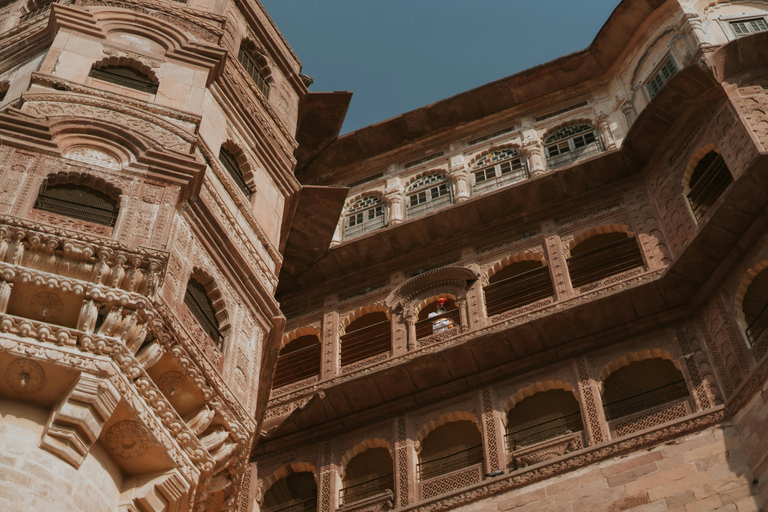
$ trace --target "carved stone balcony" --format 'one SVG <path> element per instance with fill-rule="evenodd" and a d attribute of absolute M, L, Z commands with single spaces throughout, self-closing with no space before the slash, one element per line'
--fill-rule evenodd
<path fill-rule="evenodd" d="M 528 446 L 511 451 L 509 455 L 509 464 L 510 468 L 516 469 L 539 463 L 580 449 L 584 447 L 583 432 L 571 432 Z"/>

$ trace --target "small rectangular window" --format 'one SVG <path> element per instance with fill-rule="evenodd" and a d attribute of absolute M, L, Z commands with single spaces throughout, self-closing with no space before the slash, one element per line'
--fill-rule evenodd
<path fill-rule="evenodd" d="M 734 32 L 737 36 L 741 36 L 759 32 L 768 31 L 768 25 L 764 18 L 755 18 L 753 19 L 741 20 L 730 22 L 730 24 Z"/>
<path fill-rule="evenodd" d="M 647 90 L 650 97 L 653 98 L 667 81 L 676 73 L 677 69 L 671 58 L 667 58 L 666 62 L 658 69 L 654 76 L 649 79 L 647 83 Z"/>

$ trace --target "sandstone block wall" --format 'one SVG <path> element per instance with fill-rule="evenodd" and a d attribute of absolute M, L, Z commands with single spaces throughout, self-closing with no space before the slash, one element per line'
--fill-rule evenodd
<path fill-rule="evenodd" d="M 619 511 L 648 512 L 708 512 L 756 512 L 764 510 L 749 463 L 750 447 L 735 425 L 729 423 L 647 450 L 643 450 L 562 476 L 544 481 L 495 498 L 457 509 L 463 512 L 485 511 L 544 512 L 615 512 Z"/>
<path fill-rule="evenodd" d="M 38 447 L 49 412 L 47 409 L 0 399 L 0 512 L 110 512 L 117 509 L 122 478 L 117 468 L 100 446 L 94 444 L 79 470 L 53 454 Z"/>

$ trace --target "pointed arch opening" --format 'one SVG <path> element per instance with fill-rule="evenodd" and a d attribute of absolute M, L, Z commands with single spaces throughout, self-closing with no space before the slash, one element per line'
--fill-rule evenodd
<path fill-rule="evenodd" d="M 224 352 L 224 334 L 228 328 L 228 316 L 224 307 L 224 302 L 214 280 L 209 276 L 196 269 L 188 281 L 184 298 L 184 303 L 187 309 L 198 323 L 200 327 L 220 351 Z"/>
<path fill-rule="evenodd" d="M 317 485 L 313 473 L 307 471 L 292 472 L 273 483 L 265 493 L 261 508 L 262 512 L 315 512 L 317 508 Z"/>
<path fill-rule="evenodd" d="M 623 226 L 602 226 L 591 230 L 575 239 L 567 263 L 573 288 L 577 288 L 613 275 L 644 265 L 643 256 L 635 236 Z"/>
<path fill-rule="evenodd" d="M 315 334 L 307 334 L 294 339 L 283 346 L 279 353 L 272 386 L 275 389 L 319 375 L 321 367 L 321 343 L 319 337 Z"/>
<path fill-rule="evenodd" d="M 660 357 L 654 357 L 632 362 L 613 371 L 604 379 L 602 384 L 603 390 L 602 397 L 606 420 L 610 421 L 685 399 L 689 397 L 688 389 L 681 371 L 672 360 Z"/>
<path fill-rule="evenodd" d="M 685 174 L 683 184 L 688 202 L 697 221 L 701 220 L 733 181 L 733 177 L 721 154 L 713 149 L 697 159 L 696 165 L 690 165 L 688 170 Z"/>
<path fill-rule="evenodd" d="M 533 258 L 528 260 L 524 255 L 507 259 L 503 266 L 491 274 L 484 289 L 486 310 L 489 317 L 539 301 L 554 295 L 554 290 L 549 268 L 541 255 L 529 254 Z"/>
<path fill-rule="evenodd" d="M 347 504 L 386 492 L 394 493 L 394 468 L 392 456 L 389 449 L 383 446 L 369 448 L 352 457 L 344 467 L 342 482 L 342 488 L 340 492 L 340 500 L 341 504 Z"/>
<path fill-rule="evenodd" d="M 441 425 L 430 432 L 420 443 L 418 474 L 419 480 L 424 481 L 482 463 L 484 459 L 481 433 L 476 422 L 469 420 L 458 420 Z"/>
<path fill-rule="evenodd" d="M 340 340 L 341 348 L 341 365 L 344 366 L 391 351 L 391 324 L 389 315 L 384 311 L 379 310 L 369 312 L 357 317 L 346 326 Z"/>
<path fill-rule="evenodd" d="M 506 437 L 507 450 L 511 452 L 519 448 L 532 445 L 566 434 L 582 432 L 584 428 L 579 404 L 573 392 L 565 389 L 551 389 L 536 393 L 521 400 L 514 405 L 507 414 Z"/>

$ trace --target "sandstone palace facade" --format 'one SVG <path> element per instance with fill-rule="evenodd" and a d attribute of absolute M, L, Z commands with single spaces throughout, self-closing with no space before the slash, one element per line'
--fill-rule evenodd
<path fill-rule="evenodd" d="M 174 512 L 585 511 L 761 511 L 768 503 L 768 0 L 623 0 L 588 49 L 340 137 L 350 94 L 311 92 L 300 62 L 257 0 L 0 0 L 0 511 Z"/>

